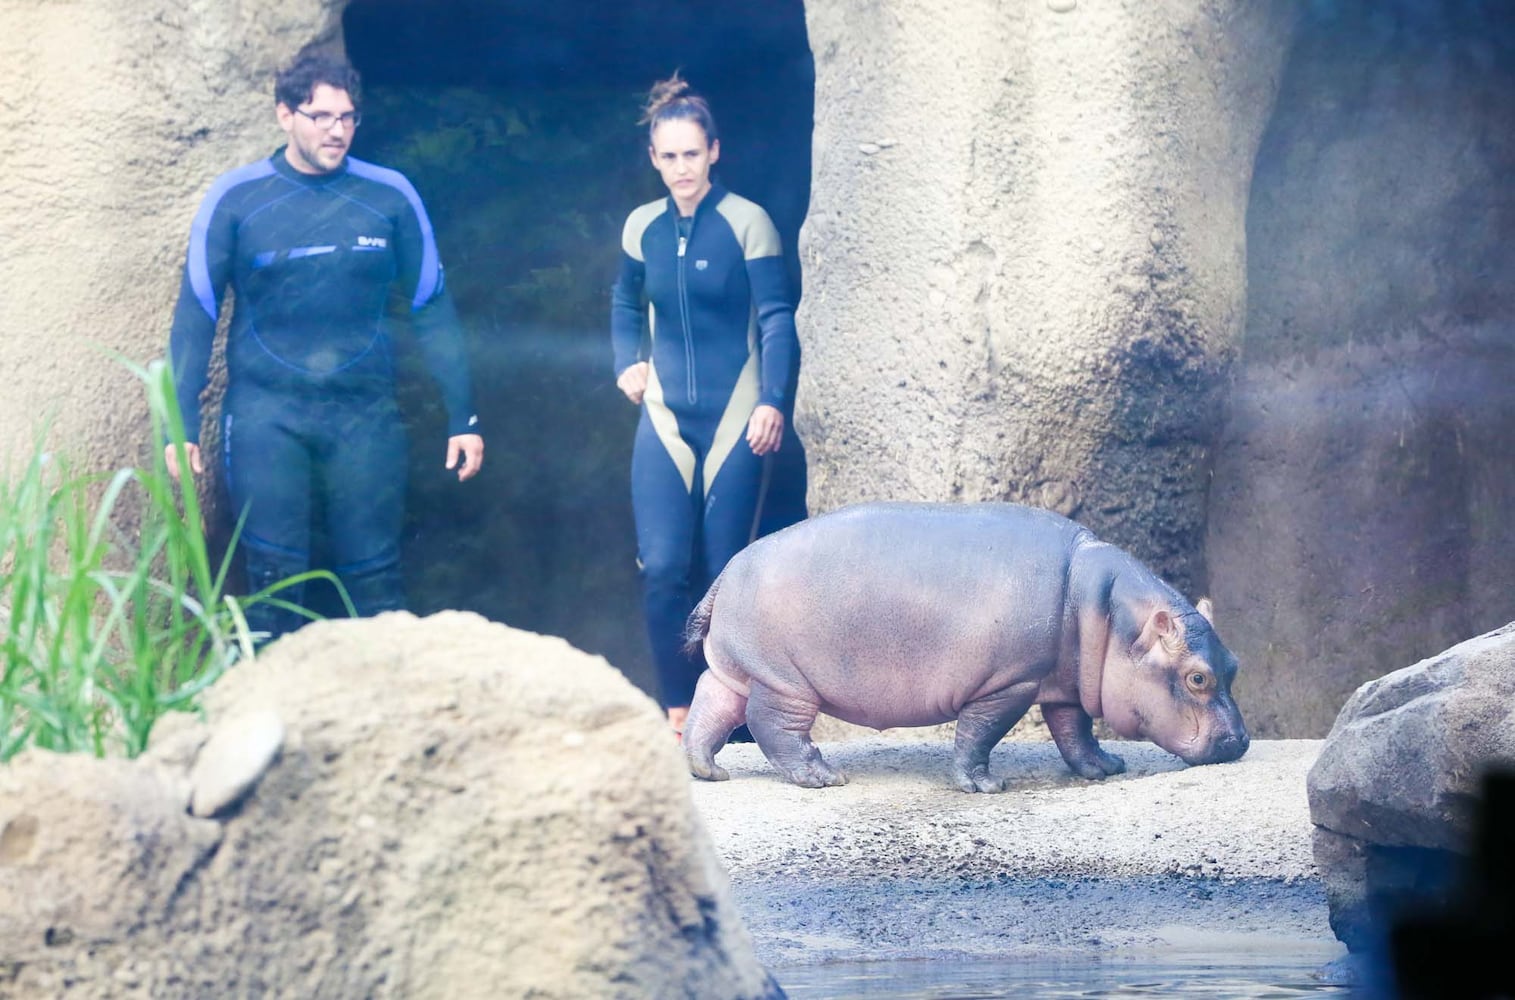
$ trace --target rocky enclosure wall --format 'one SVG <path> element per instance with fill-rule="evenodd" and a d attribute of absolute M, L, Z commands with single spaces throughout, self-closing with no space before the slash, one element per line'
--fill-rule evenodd
<path fill-rule="evenodd" d="M 1515 619 L 1515 461 L 1515 283 L 1515 21 L 1507 7 L 1467 2 L 1353 0 L 1312 5 L 1301 22 L 1272 122 L 1260 148 L 1248 216 L 1248 324 L 1215 467 L 1207 546 L 1214 594 L 1228 641 L 1244 662 L 1236 693 L 1256 733 L 1321 736 L 1358 685 Z"/>
<path fill-rule="evenodd" d="M 144 395 L 130 374 L 108 356 L 117 352 L 139 362 L 163 355 L 172 305 L 180 281 L 190 219 L 216 174 L 267 152 L 279 134 L 270 109 L 272 70 L 310 40 L 335 36 L 343 0 L 277 0 L 232 4 L 206 0 L 159 2 L 0 0 L 0 162 L 5 180 L 0 187 L 0 306 L 0 457 L 30 446 L 43 419 L 50 418 L 53 444 L 64 446 L 82 469 L 108 468 L 137 461 L 148 438 Z"/>
<path fill-rule="evenodd" d="M 1077 518 L 1155 565 L 1176 585 L 1189 592 L 1205 583 L 1202 541 L 1221 374 L 1239 342 L 1245 310 L 1245 213 L 1255 150 L 1270 111 L 1293 20 L 1293 4 L 1262 0 L 1222 3 L 1117 3 L 884 0 L 868 3 L 823 1 L 806 5 L 817 76 L 813 195 L 800 249 L 808 283 L 799 318 L 805 355 L 797 423 L 811 451 L 813 510 L 865 499 L 1008 499 L 1038 504 Z"/>

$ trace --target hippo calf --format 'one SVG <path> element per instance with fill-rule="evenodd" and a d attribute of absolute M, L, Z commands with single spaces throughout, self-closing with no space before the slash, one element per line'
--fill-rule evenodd
<path fill-rule="evenodd" d="M 1122 760 L 1101 748 L 1092 735 L 1092 717 L 1103 717 L 1122 738 L 1146 738 L 1193 765 L 1231 761 L 1244 755 L 1250 740 L 1230 692 L 1237 662 L 1212 629 L 1207 601 L 1198 610 L 1137 560 L 1052 512 L 1008 503 L 953 504 L 875 503 L 844 508 L 795 525 L 751 544 L 729 562 L 689 619 L 686 635 L 691 652 L 703 645 L 708 669 L 700 676 L 684 730 L 683 747 L 692 775 L 717 781 L 729 776 L 712 758 L 744 720 L 765 756 L 786 779 L 808 788 L 842 784 L 847 778 L 824 760 L 809 735 L 818 711 L 873 729 L 957 722 L 952 777 L 965 791 L 1002 792 L 1006 781 L 989 774 L 990 751 L 1033 704 L 1039 704 L 1056 745 L 1073 772 L 1094 780 L 1125 770 Z"/>

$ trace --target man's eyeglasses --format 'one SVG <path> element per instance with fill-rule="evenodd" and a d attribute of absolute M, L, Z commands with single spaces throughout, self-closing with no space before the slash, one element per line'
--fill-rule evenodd
<path fill-rule="evenodd" d="M 339 115 L 326 111 L 311 113 L 297 107 L 293 109 L 299 114 L 311 120 L 318 129 L 329 131 L 340 120 L 345 129 L 351 130 L 361 122 L 361 113 L 355 110 Z"/>

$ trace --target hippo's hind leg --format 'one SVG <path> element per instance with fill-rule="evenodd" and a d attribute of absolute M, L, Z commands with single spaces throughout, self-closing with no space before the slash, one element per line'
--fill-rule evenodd
<path fill-rule="evenodd" d="M 1097 780 L 1125 771 L 1125 763 L 1121 758 L 1104 750 L 1093 737 L 1091 716 L 1079 705 L 1067 703 L 1042 705 L 1043 716 L 1055 743 L 1068 766 L 1077 774 L 1088 779 Z"/>
<path fill-rule="evenodd" d="M 781 694 L 754 680 L 750 690 L 747 717 L 749 729 L 767 759 L 788 781 L 801 786 L 815 788 L 845 784 L 847 779 L 844 774 L 824 761 L 809 735 L 819 708 L 817 704 Z"/>
<path fill-rule="evenodd" d="M 714 756 L 726 743 L 732 731 L 744 721 L 748 699 L 719 679 L 708 668 L 699 677 L 683 732 L 682 745 L 691 774 L 702 779 L 719 781 L 728 780 L 728 772 L 714 762 Z"/>
<path fill-rule="evenodd" d="M 1006 779 L 991 776 L 988 765 L 991 751 L 1025 713 L 1033 702 L 1038 688 L 1038 683 L 1027 681 L 1010 687 L 965 705 L 958 716 L 954 752 L 953 778 L 958 788 L 970 792 L 1001 792 L 1006 786 Z"/>

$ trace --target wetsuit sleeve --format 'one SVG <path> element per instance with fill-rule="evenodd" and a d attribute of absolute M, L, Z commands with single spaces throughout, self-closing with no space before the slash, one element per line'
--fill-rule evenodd
<path fill-rule="evenodd" d="M 793 393 L 797 380 L 800 352 L 794 319 L 794 308 L 790 298 L 779 236 L 769 217 L 761 210 L 743 235 L 743 248 L 753 304 L 757 315 L 761 349 L 761 385 L 759 404 L 769 404 L 789 416 L 794 404 Z"/>
<path fill-rule="evenodd" d="M 645 263 L 640 257 L 640 233 L 632 233 L 635 223 L 629 218 L 623 235 L 620 272 L 612 289 L 611 334 L 614 363 L 613 377 L 617 377 L 629 367 L 641 360 L 641 351 L 644 309 L 643 296 L 645 277 Z"/>
<path fill-rule="evenodd" d="M 398 285 L 408 300 L 411 323 L 426 366 L 439 385 L 448 416 L 448 436 L 482 433 L 473 405 L 470 378 L 461 322 L 454 303 L 446 287 L 433 231 L 425 209 L 413 187 L 404 181 L 406 203 L 396 224 Z"/>
<path fill-rule="evenodd" d="M 174 312 L 170 336 L 169 357 L 187 443 L 198 444 L 201 424 L 200 397 L 208 382 L 208 368 L 213 346 L 221 300 L 230 277 L 235 246 L 235 221 L 224 200 L 224 192 L 218 184 L 205 198 L 193 221 L 180 292 Z"/>

